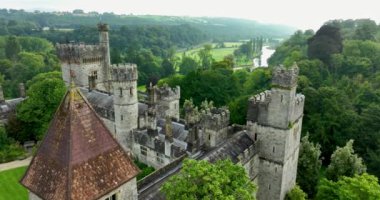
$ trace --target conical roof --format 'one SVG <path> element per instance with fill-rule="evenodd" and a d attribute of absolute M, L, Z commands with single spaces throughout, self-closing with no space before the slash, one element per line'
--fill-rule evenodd
<path fill-rule="evenodd" d="M 21 182 L 26 187 L 32 192 L 43 199 L 53 199 L 57 200 L 62 199 L 97 199 L 117 188 L 133 178 L 139 173 L 139 169 L 135 166 L 133 162 L 117 141 L 113 137 L 102 121 L 98 116 L 84 97 L 77 88 L 71 88 L 66 94 L 51 123 L 46 135 Z"/>

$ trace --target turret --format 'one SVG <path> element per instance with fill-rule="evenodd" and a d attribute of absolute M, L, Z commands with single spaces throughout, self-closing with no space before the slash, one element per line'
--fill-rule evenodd
<path fill-rule="evenodd" d="M 165 85 L 161 87 L 155 87 L 155 93 L 157 100 L 157 110 L 160 118 L 164 118 L 167 116 L 169 116 L 174 119 L 179 120 L 179 107 L 180 91 L 180 87 L 178 86 L 174 88 L 169 87 L 168 85 Z"/>
<path fill-rule="evenodd" d="M 132 131 L 138 128 L 138 109 L 137 86 L 137 80 L 138 76 L 137 67 L 135 64 L 122 64 L 120 65 L 112 65 L 112 84 L 114 101 L 115 119 L 116 133 L 116 137 L 121 144 L 125 147 L 130 147 L 132 140 Z"/>
<path fill-rule="evenodd" d="M 297 171 L 297 167 L 302 121 L 304 102 L 304 96 L 301 94 L 296 94 L 297 81 L 298 75 L 298 67 L 294 65 L 289 68 L 280 66 L 273 69 L 272 88 L 270 91 L 265 91 L 250 98 L 247 116 L 247 125 L 251 138 L 257 141 L 258 150 L 260 159 L 258 184 L 259 188 L 258 195 L 258 199 L 284 199 L 285 195 L 295 184 Z"/>
<path fill-rule="evenodd" d="M 111 76 L 111 70 L 110 68 L 111 64 L 110 55 L 109 38 L 108 34 L 109 28 L 110 27 L 106 24 L 99 23 L 98 25 L 99 37 L 99 43 L 100 45 L 103 49 L 103 54 L 104 58 L 103 60 L 104 64 L 103 65 L 103 69 L 102 69 L 104 74 L 106 83 L 105 84 L 106 89 L 109 93 L 111 90 L 111 82 L 110 84 Z"/>
<path fill-rule="evenodd" d="M 227 136 L 228 128 L 230 117 L 230 113 L 228 109 L 226 107 L 218 108 L 212 106 L 202 110 L 201 119 L 202 126 L 203 132 L 203 140 L 206 146 L 209 147 L 214 147 L 226 140 Z"/>

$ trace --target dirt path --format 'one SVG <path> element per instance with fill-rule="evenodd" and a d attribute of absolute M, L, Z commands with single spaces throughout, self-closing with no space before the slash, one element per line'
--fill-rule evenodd
<path fill-rule="evenodd" d="M 29 157 L 23 160 L 18 160 L 6 163 L 4 163 L 0 164 L 0 171 L 2 171 L 15 168 L 23 166 L 26 166 L 30 164 L 32 157 Z"/>

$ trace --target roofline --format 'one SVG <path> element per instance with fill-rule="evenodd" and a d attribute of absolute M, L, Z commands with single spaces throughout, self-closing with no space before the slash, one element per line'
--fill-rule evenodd
<path fill-rule="evenodd" d="M 48 127 L 49 127 L 45 133 L 45 134 L 42 139 L 40 144 L 41 144 L 46 140 L 47 136 L 47 134 L 46 134 L 49 130 L 53 122 L 56 117 L 58 110 L 62 105 L 65 99 L 69 92 L 69 90 L 67 90 L 65 95 L 63 95 L 63 97 L 53 116 L 53 118 L 50 122 Z M 40 149 L 40 147 L 38 147 L 38 149 L 33 156 L 33 157 L 30 163 L 26 172 L 25 172 L 23 176 L 19 181 L 19 183 L 25 187 L 30 191 L 34 191 L 29 188 L 29 187 L 24 184 L 23 185 L 23 180 L 24 180 L 26 175 L 29 173 L 30 167 L 33 164 L 37 154 L 39 153 Z M 35 194 L 37 193 L 32 192 Z"/>
<path fill-rule="evenodd" d="M 101 195 L 96 197 L 95 199 L 97 199 L 107 194 L 128 182 L 137 176 L 141 171 L 134 163 L 133 161 L 127 153 L 120 144 L 114 137 L 110 132 L 107 127 L 88 101 L 78 88 L 71 88 L 77 91 L 78 93 L 89 107 L 95 114 L 95 116 L 99 119 L 101 124 L 105 127 L 108 132 L 113 140 L 117 143 L 118 147 L 122 150 L 123 153 L 132 164 L 136 170 L 137 171 L 136 175 L 135 175 L 130 178 L 126 180 L 121 182 L 114 187 L 113 187 L 109 190 L 106 191 L 106 193 L 102 193 Z M 40 148 L 38 148 L 38 150 L 34 156 L 33 156 L 32 160 L 22 178 L 20 179 L 19 183 L 29 190 L 29 192 L 31 192 L 40 198 L 45 199 L 33 191 L 30 187 L 26 185 L 22 182 L 28 173 L 30 169 L 30 167 L 34 161 L 36 157 L 36 156 L 40 150 Z M 57 109 L 53 116 L 54 116 L 52 120 L 51 120 L 49 124 L 49 128 L 45 133 L 43 140 L 42 140 L 41 144 L 45 141 L 47 137 L 47 133 L 57 115 L 58 109 Z M 63 97 L 58 107 L 59 108 L 61 107 L 65 100 L 67 95 L 70 93 L 71 89 L 69 89 Z M 71 167 L 73 166 L 68 166 L 69 168 L 68 180 L 70 183 L 71 179 L 70 175 Z M 69 189 L 68 187 L 68 193 L 67 195 L 68 199 L 72 199 L 70 194 L 71 188 Z M 114 148 L 107 151 L 106 152 L 114 151 L 117 147 Z M 71 139 L 69 143 L 70 145 L 70 149 L 71 147 Z M 70 187 L 70 185 L 67 186 Z"/>

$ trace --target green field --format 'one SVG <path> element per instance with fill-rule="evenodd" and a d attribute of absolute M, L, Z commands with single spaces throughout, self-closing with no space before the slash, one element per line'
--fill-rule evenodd
<path fill-rule="evenodd" d="M 212 43 L 213 48 L 211 52 L 212 56 L 216 61 L 220 61 L 223 60 L 224 57 L 230 54 L 233 54 L 234 50 L 235 50 L 243 43 L 239 42 L 224 42 L 225 48 L 216 48 L 215 49 L 216 43 Z M 197 57 L 197 52 L 203 48 L 202 46 L 197 48 L 196 48 L 185 51 L 186 55 L 195 58 Z M 183 50 L 182 52 L 178 52 L 177 51 L 176 56 L 181 57 L 183 53 Z"/>
<path fill-rule="evenodd" d="M 27 166 L 23 166 L 25 167 L 21 167 L 8 170 L 0 172 L 0 200 L 24 200 L 28 199 L 28 195 L 27 191 L 19 182 L 19 181 L 25 172 L 27 168 Z"/>

